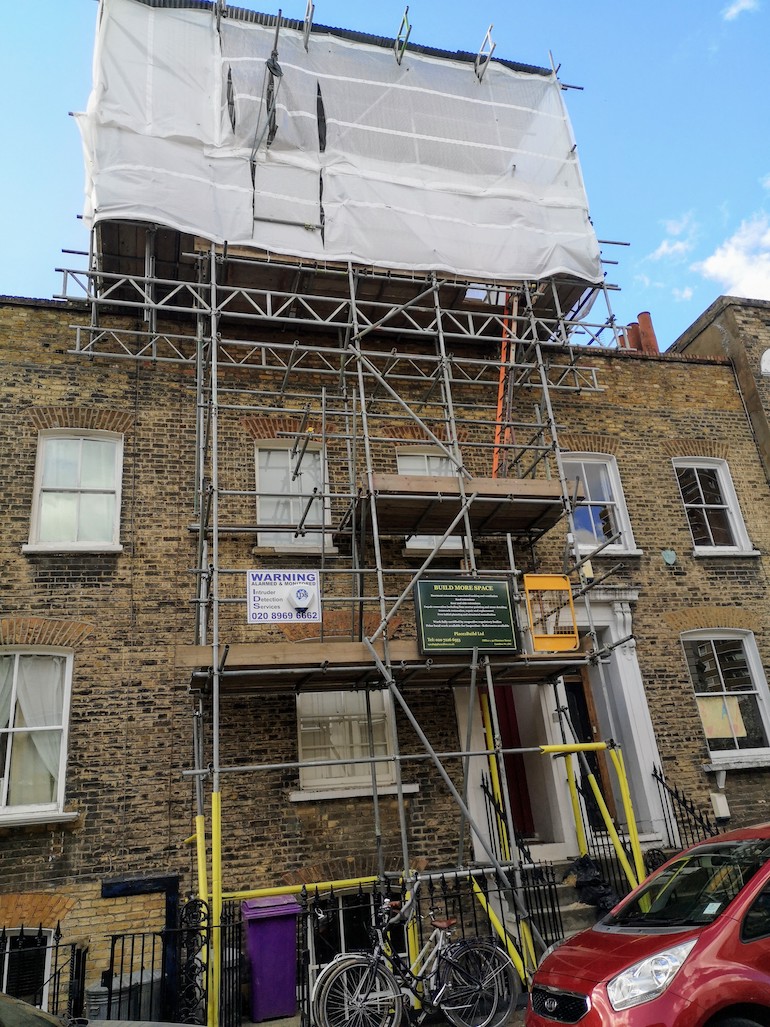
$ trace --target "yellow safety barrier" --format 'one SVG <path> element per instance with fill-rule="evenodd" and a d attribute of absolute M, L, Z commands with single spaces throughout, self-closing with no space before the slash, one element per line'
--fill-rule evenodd
<path fill-rule="evenodd" d="M 219 1027 L 219 971 L 222 945 L 219 928 L 223 901 L 295 894 L 302 888 L 298 884 L 223 892 L 222 886 L 222 845 L 221 792 L 213 792 L 211 798 L 211 892 L 208 896 L 205 818 L 201 815 L 195 817 L 195 832 L 185 842 L 196 843 L 198 896 L 210 904 L 211 947 L 208 967 L 209 995 L 206 1027 Z M 586 855 L 588 848 L 580 810 L 573 756 L 588 752 L 608 751 L 617 775 L 635 867 L 631 866 L 595 777 L 585 763 L 585 778 L 592 790 L 618 859 L 631 886 L 635 887 L 646 875 L 625 766 L 620 748 L 605 742 L 569 743 L 538 746 L 541 754 L 564 756 L 567 780 L 580 855 Z M 474 894 L 484 910 L 493 928 L 503 943 L 523 983 L 529 985 L 537 963 L 532 929 L 525 917 L 518 922 L 520 950 L 506 929 L 475 878 L 472 882 Z M 359 877 L 306 884 L 307 891 L 339 891 L 377 883 L 378 876 Z M 414 963 L 419 953 L 417 923 L 413 918 L 407 926 L 407 942 L 410 962 Z M 490 773 L 493 794 L 503 808 L 502 788 L 496 761 L 490 760 Z M 484 729 L 490 750 L 493 731 L 488 701 L 485 697 L 482 703 Z M 501 835 L 505 844 L 505 856 L 510 858 L 507 825 L 501 822 Z"/>
<path fill-rule="evenodd" d="M 211 929 L 211 959 L 209 964 L 208 1017 L 208 1027 L 218 1027 L 219 1016 L 220 973 L 222 948 L 220 931 L 222 904 L 221 846 L 221 792 L 215 791 L 212 795 L 211 809 L 212 813 L 212 886 L 209 924 Z"/>
<path fill-rule="evenodd" d="M 474 878 L 472 882 L 475 896 L 481 905 L 494 929 L 505 945 L 508 953 L 523 983 L 528 983 L 529 977 L 523 960 L 513 941 L 489 903 L 480 886 Z M 534 957 L 534 949 L 532 946 L 533 971 L 537 963 Z M 530 946 L 532 943 L 531 932 L 529 936 Z"/>
<path fill-rule="evenodd" d="M 630 843 L 635 862 L 637 878 L 640 882 L 647 876 L 633 808 L 630 793 L 622 752 L 619 747 L 609 749 L 610 754 L 616 769 L 621 791 L 621 795 L 627 822 Z"/>
<path fill-rule="evenodd" d="M 578 852 L 580 856 L 586 855 L 588 851 L 587 841 L 580 811 L 576 777 L 572 758 L 574 754 L 567 754 L 565 761 L 568 786 L 576 829 L 578 848 Z"/>
<path fill-rule="evenodd" d="M 609 745 L 605 742 L 591 742 L 593 743 L 553 744 L 540 746 L 540 751 L 545 754 L 563 755 L 569 758 L 573 753 L 584 753 L 590 751 L 609 751 L 617 773 L 637 872 L 632 868 L 618 834 L 612 818 L 595 777 L 586 764 L 586 779 L 592 791 L 617 857 L 629 884 L 634 888 L 645 875 L 643 861 L 627 778 L 619 747 Z M 579 804 L 573 800 L 573 811 L 579 846 L 582 829 Z M 567 769 L 568 785 L 571 771 Z"/>
<path fill-rule="evenodd" d="M 488 761 L 492 791 L 498 810 L 504 808 L 500 776 L 496 758 L 492 757 Z M 490 751 L 494 751 L 494 734 L 492 726 L 488 695 L 481 694 L 481 706 L 484 730 L 487 747 Z M 501 839 L 502 857 L 504 862 L 508 862 L 511 858 L 507 824 L 503 820 L 499 813 L 496 813 L 498 831 Z"/>

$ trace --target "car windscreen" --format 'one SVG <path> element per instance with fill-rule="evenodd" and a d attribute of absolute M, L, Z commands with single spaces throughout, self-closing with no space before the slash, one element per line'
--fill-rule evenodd
<path fill-rule="evenodd" d="M 605 925 L 623 927 L 682 927 L 708 924 L 716 918 L 764 863 L 770 858 L 770 839 L 751 839 L 726 843 L 713 842 L 707 843 L 683 855 L 651 878 L 636 895 L 602 920 Z"/>

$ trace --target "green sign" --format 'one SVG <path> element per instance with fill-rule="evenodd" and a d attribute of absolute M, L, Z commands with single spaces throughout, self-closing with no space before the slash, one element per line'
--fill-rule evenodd
<path fill-rule="evenodd" d="M 452 580 L 421 580 L 416 583 L 415 596 L 419 644 L 422 653 L 471 651 L 475 648 L 482 652 L 499 651 L 518 651 L 509 586 L 507 581 L 463 578 Z"/>

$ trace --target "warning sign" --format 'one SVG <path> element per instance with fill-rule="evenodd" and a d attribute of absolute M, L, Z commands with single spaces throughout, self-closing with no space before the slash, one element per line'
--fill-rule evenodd
<path fill-rule="evenodd" d="M 318 591 L 319 577 L 318 571 L 280 570 L 249 570 L 247 574 L 247 618 L 249 623 L 262 623 L 300 621 L 321 621 L 320 601 Z"/>

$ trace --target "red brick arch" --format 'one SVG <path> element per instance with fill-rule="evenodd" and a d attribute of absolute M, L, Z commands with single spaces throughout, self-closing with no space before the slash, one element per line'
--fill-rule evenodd
<path fill-rule="evenodd" d="M 5 646 L 17 645 L 32 646 L 55 646 L 71 648 L 77 647 L 93 630 L 94 626 L 87 622 L 12 615 L 0 619 L 0 645 Z"/>
<path fill-rule="evenodd" d="M 58 923 L 63 920 L 76 904 L 76 899 L 58 893 L 42 892 L 0 894 L 0 927 L 15 928 L 23 926 L 32 930 L 41 926 L 45 928 L 55 928 Z"/>
<path fill-rule="evenodd" d="M 762 629 L 757 617 L 747 610 L 735 606 L 725 607 L 710 605 L 699 606 L 662 613 L 662 619 L 670 628 L 678 633 L 694 630 L 731 628 L 759 633 Z"/>
<path fill-rule="evenodd" d="M 39 430 L 58 428 L 72 428 L 84 430 L 93 430 L 110 431 L 122 434 L 133 429 L 135 419 L 133 413 L 117 410 L 105 410 L 79 406 L 43 406 L 31 408 L 29 415 L 35 427 Z"/>

